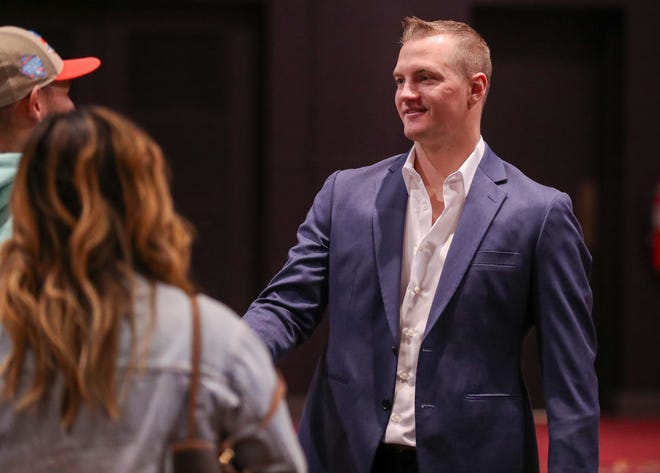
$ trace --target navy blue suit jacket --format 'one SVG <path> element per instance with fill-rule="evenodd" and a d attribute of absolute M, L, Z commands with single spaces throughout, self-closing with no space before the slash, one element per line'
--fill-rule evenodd
<path fill-rule="evenodd" d="M 538 457 L 530 404 L 521 374 L 521 347 L 525 335 L 533 324 L 537 330 L 550 438 L 549 473 L 597 472 L 599 408 L 594 364 L 596 344 L 591 314 L 592 296 L 588 280 L 591 261 L 567 195 L 534 182 L 487 149 L 476 172 L 437 287 L 418 360 L 415 407 L 417 452 L 420 473 L 445 472 L 459 473 L 538 472 Z M 327 308 L 329 331 L 327 346 L 311 383 L 299 433 L 312 473 L 368 473 L 387 424 L 394 391 L 399 336 L 400 278 L 407 194 L 401 172 L 406 153 L 364 168 L 336 172 L 328 178 L 298 232 L 298 240 L 282 268 L 243 318 L 262 337 L 275 359 L 309 337 Z"/>

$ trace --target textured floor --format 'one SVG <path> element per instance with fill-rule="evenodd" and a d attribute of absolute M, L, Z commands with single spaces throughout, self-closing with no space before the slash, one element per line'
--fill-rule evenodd
<path fill-rule="evenodd" d="M 660 419 L 627 419 L 605 418 L 601 420 L 600 439 L 600 473 L 660 473 Z M 544 424 L 537 424 L 537 430 L 541 467 L 541 473 L 547 473 L 547 456 L 548 440 L 547 429 Z"/>

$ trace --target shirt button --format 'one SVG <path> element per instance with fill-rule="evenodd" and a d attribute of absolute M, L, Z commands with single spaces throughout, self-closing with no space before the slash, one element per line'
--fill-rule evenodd
<path fill-rule="evenodd" d="M 416 331 L 414 329 L 406 327 L 407 328 L 403 328 L 402 331 L 403 336 L 408 337 L 413 337 L 416 335 Z"/>
<path fill-rule="evenodd" d="M 421 292 L 421 288 L 419 286 L 415 286 L 413 290 L 413 293 L 417 295 Z"/>
<path fill-rule="evenodd" d="M 400 371 L 397 375 L 400 380 L 403 381 L 407 381 L 409 377 L 409 373 L 404 371 Z"/>
<path fill-rule="evenodd" d="M 401 417 L 397 414 L 393 414 L 391 417 L 391 422 L 395 423 L 399 423 L 401 419 Z"/>

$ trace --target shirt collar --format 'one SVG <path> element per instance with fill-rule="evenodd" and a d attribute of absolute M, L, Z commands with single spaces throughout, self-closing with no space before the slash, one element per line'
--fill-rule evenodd
<path fill-rule="evenodd" d="M 455 173 L 451 175 L 460 174 L 463 180 L 465 195 L 467 196 L 477 169 L 480 162 L 483 157 L 485 150 L 485 143 L 481 135 L 474 149 Z M 412 184 L 412 179 L 422 179 L 414 169 L 415 157 L 416 159 L 414 144 L 409 153 L 402 169 L 402 175 L 409 194 Z M 416 178 L 412 176 L 417 176 Z"/>

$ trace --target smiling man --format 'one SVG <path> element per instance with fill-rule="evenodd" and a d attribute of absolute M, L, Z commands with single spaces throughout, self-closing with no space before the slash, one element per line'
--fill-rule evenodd
<path fill-rule="evenodd" d="M 67 60 L 63 61 L 48 43 L 36 33 L 14 26 L 1 26 L 0 31 L 0 242 L 5 240 L 11 233 L 11 220 L 8 207 L 9 197 L 24 143 L 35 125 L 49 114 L 67 112 L 75 107 L 69 96 L 70 80 L 89 74 L 100 66 L 100 59 L 93 57 Z"/>
<path fill-rule="evenodd" d="M 328 178 L 298 232 L 298 240 L 285 264 L 244 316 L 277 358 L 308 338 L 328 308 L 329 338 L 309 392 L 300 427 L 300 438 L 312 472 L 372 473 L 537 473 L 539 466 L 531 408 L 521 371 L 522 342 L 532 326 L 537 327 L 550 437 L 549 473 L 596 473 L 598 469 L 598 402 L 595 369 L 596 340 L 591 315 L 592 295 L 588 280 L 591 261 L 567 194 L 532 181 L 493 152 L 481 137 L 481 118 L 491 79 L 490 51 L 483 39 L 465 23 L 406 18 L 398 60 L 394 69 L 395 103 L 407 137 L 414 143 L 410 151 L 361 169 L 338 171 Z"/>

